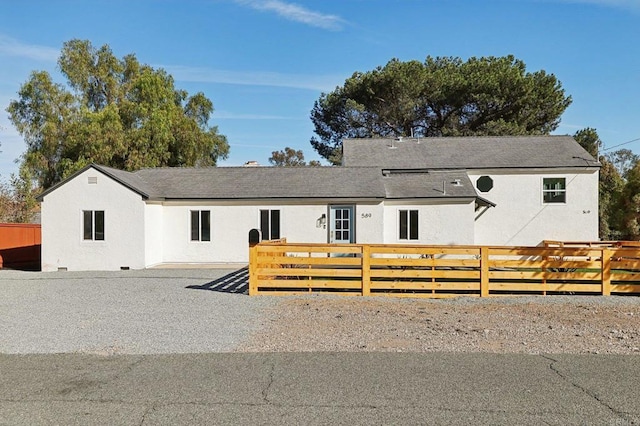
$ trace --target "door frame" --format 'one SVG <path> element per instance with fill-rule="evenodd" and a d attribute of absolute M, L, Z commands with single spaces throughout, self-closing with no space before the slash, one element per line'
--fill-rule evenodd
<path fill-rule="evenodd" d="M 350 225 L 349 233 L 350 238 L 348 243 L 355 243 L 356 239 L 355 240 L 356 224 L 355 218 L 356 204 L 337 204 L 328 206 L 329 212 L 329 222 L 327 238 L 328 243 L 335 243 L 335 239 L 333 237 L 335 230 L 335 211 L 339 209 L 347 209 L 350 211 L 349 216 L 349 227 Z M 338 243 L 347 243 L 342 240 Z"/>

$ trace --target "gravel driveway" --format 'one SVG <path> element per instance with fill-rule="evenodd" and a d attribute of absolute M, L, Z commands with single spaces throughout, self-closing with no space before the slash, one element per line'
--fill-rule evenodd
<path fill-rule="evenodd" d="M 240 293 L 245 289 L 239 285 L 245 282 L 246 270 L 196 269 L 153 269 L 138 271 L 98 272 L 38 272 L 0 271 L 0 353 L 54 353 L 141 354 L 219 352 L 231 351 L 260 324 L 256 319 L 264 309 L 277 303 L 277 299 L 268 297 L 251 298 Z"/>
<path fill-rule="evenodd" d="M 443 300 L 345 297 L 312 295 L 293 297 L 263 296 L 245 296 L 247 270 L 209 269 L 154 269 L 138 271 L 76 273 L 72 272 L 35 273 L 0 270 L 0 353 L 162 354 L 167 353 L 324 351 L 373 352 L 383 351 L 428 352 L 562 353 L 640 354 L 640 296 L 548 296 L 480 298 L 463 297 Z"/>

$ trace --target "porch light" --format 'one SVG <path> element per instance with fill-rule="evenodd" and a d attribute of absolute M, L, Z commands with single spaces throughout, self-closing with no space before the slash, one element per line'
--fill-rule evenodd
<path fill-rule="evenodd" d="M 319 219 L 317 219 L 316 223 L 316 227 L 318 228 L 323 227 L 321 228 L 326 228 L 326 221 L 327 223 L 326 213 L 323 213 Z"/>

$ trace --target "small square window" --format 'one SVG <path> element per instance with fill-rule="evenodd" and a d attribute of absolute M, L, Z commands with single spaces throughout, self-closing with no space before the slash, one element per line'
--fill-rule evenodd
<path fill-rule="evenodd" d="M 543 203 L 566 203 L 566 178 L 543 178 Z"/>

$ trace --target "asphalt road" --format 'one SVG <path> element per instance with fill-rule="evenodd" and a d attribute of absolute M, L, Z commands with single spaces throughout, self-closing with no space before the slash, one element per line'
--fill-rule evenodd
<path fill-rule="evenodd" d="M 38 425 L 43 424 L 96 425 L 299 424 L 311 425 L 330 424 L 465 424 L 552 424 L 559 425 L 582 424 L 615 425 L 640 424 L 640 399 L 637 394 L 640 374 L 640 356 L 568 355 L 424 354 L 398 353 L 219 353 L 184 355 L 125 355 L 105 356 L 76 354 L 44 355 L 0 355 L 0 425 Z"/>

